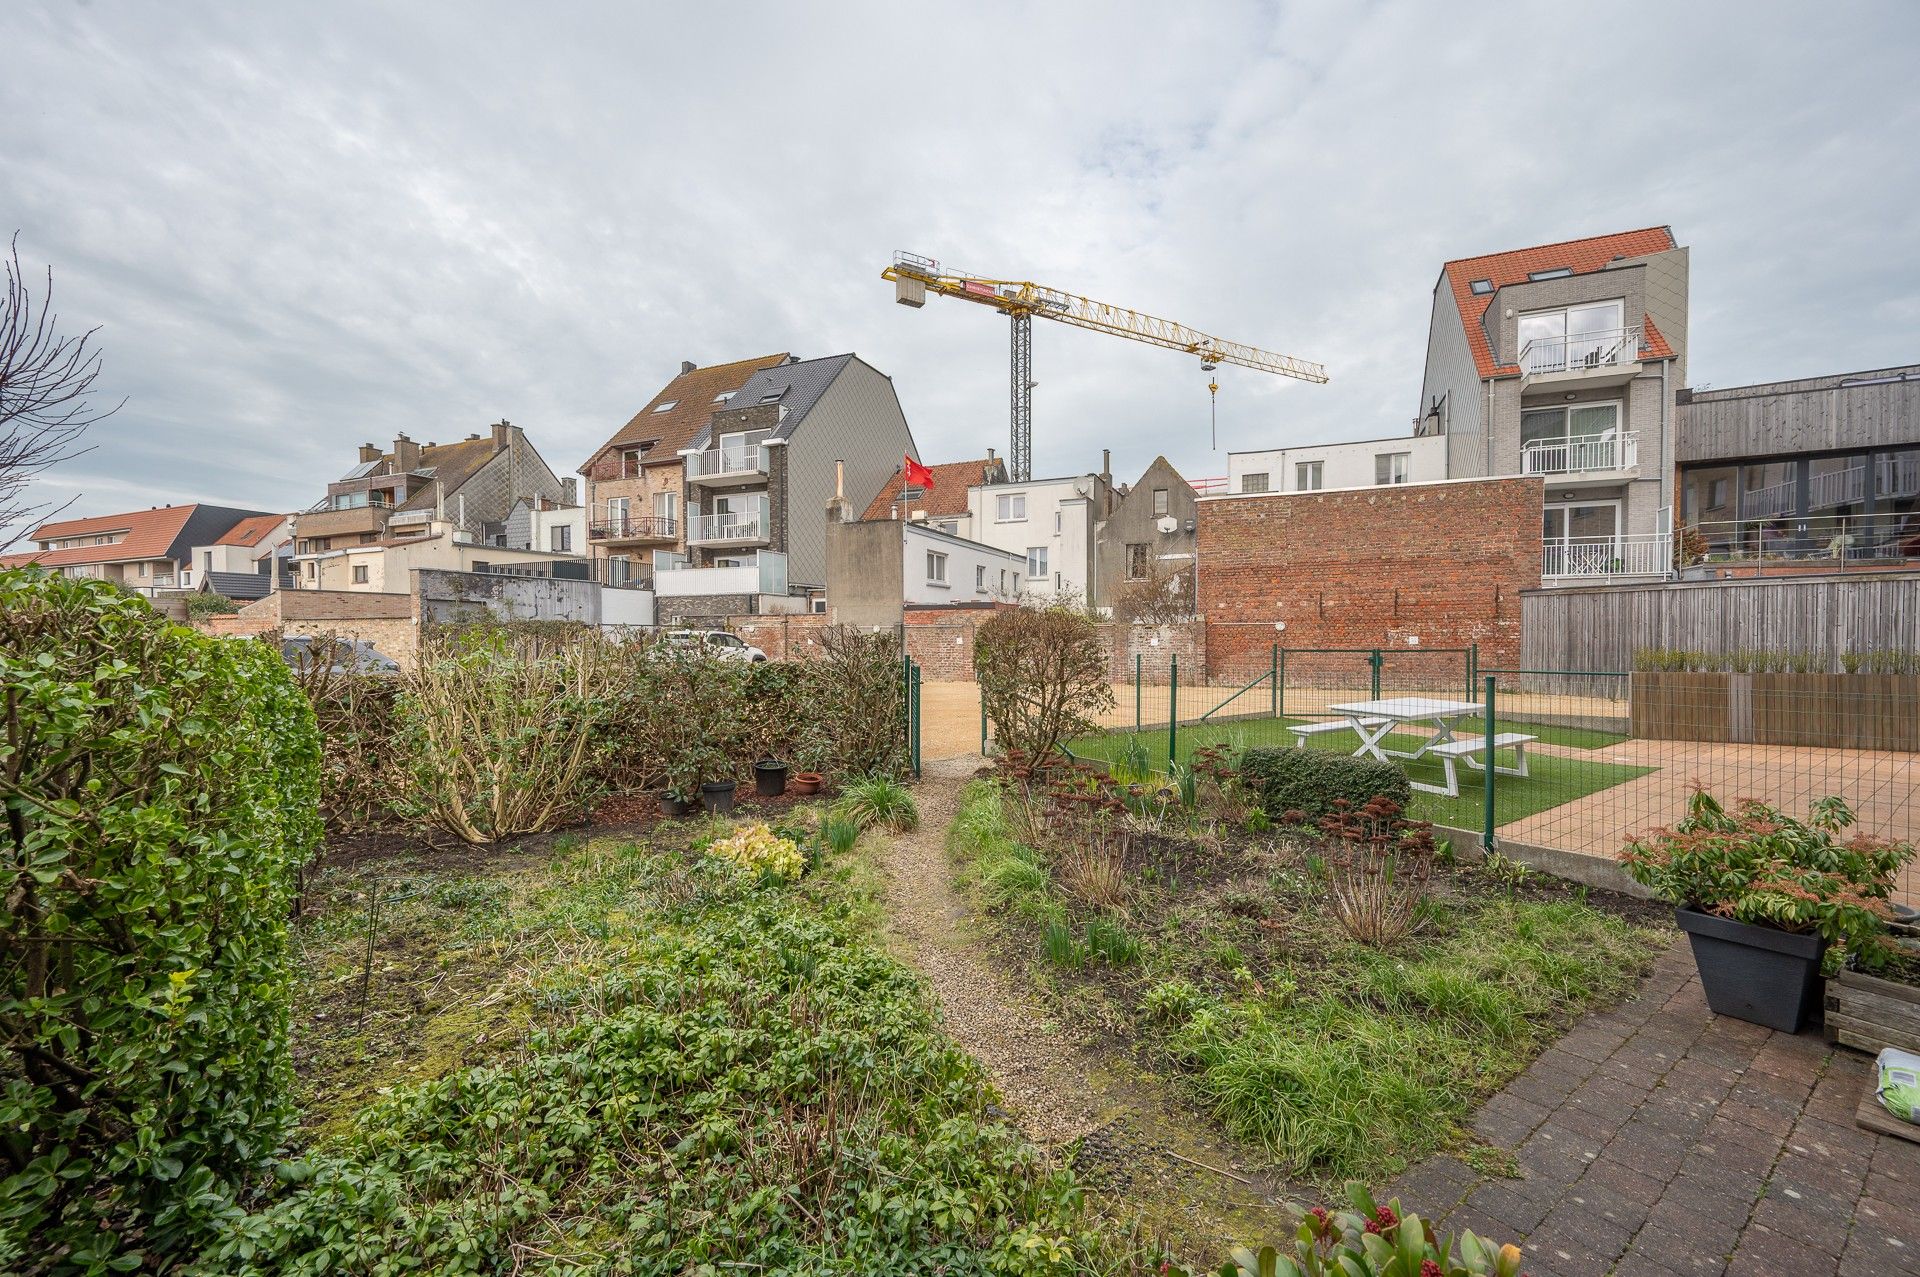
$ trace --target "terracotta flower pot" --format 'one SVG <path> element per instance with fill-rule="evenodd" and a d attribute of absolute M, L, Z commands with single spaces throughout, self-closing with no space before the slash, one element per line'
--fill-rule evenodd
<path fill-rule="evenodd" d="M 825 778 L 822 774 L 813 772 L 797 772 L 790 777 L 790 786 L 797 795 L 807 796 L 817 794 L 823 786 Z"/>

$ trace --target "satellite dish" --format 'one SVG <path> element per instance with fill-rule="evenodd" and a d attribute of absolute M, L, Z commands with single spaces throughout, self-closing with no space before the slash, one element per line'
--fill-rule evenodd
<path fill-rule="evenodd" d="M 1172 516 L 1162 516 L 1157 522 L 1157 529 L 1164 534 L 1170 534 L 1176 531 L 1179 526 L 1178 520 Z"/>

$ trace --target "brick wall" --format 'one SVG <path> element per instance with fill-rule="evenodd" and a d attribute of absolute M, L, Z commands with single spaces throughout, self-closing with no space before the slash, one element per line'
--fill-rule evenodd
<path fill-rule="evenodd" d="M 762 649 L 771 660 L 796 660 L 809 659 L 822 654 L 817 637 L 829 619 L 823 614 L 806 613 L 789 615 L 756 615 L 727 617 L 723 627 L 738 635 L 746 642 Z"/>
<path fill-rule="evenodd" d="M 405 669 L 411 666 L 416 656 L 418 630 L 413 611 L 414 601 L 412 595 L 343 591 L 278 591 L 243 607 L 238 613 L 204 618 L 197 626 L 203 633 L 228 636 L 253 636 L 277 630 L 289 635 L 332 636 L 367 642 Z"/>
<path fill-rule="evenodd" d="M 1204 620 L 1161 626 L 1134 625 L 1112 622 L 1101 624 L 1102 638 L 1108 649 L 1111 681 L 1131 685 L 1137 671 L 1144 684 L 1163 685 L 1169 683 L 1176 657 L 1183 683 L 1198 683 L 1207 677 L 1210 628 Z"/>
<path fill-rule="evenodd" d="M 1381 648 L 1410 651 L 1409 637 L 1428 649 L 1479 645 L 1482 667 L 1515 668 L 1519 659 L 1521 590 L 1540 586 L 1540 527 L 1544 487 L 1535 477 L 1202 500 L 1198 514 L 1199 611 L 1212 626 L 1206 651 L 1210 669 L 1220 682 L 1265 662 L 1275 640 L 1289 648 Z"/>

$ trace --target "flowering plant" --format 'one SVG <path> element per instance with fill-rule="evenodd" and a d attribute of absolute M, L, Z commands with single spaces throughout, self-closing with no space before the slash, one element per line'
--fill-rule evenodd
<path fill-rule="evenodd" d="M 1872 968 L 1886 961 L 1885 922 L 1891 914 L 1887 904 L 1897 872 L 1915 856 L 1914 846 L 1857 834 L 1843 841 L 1840 836 L 1856 819 L 1844 800 L 1834 795 L 1815 802 L 1805 823 L 1757 800 L 1741 800 L 1731 814 L 1703 789 L 1695 789 L 1685 820 L 1628 844 L 1621 857 L 1630 875 L 1666 901 L 1738 921 L 1797 933 L 1814 932 L 1852 952 L 1861 964 Z"/>
<path fill-rule="evenodd" d="M 747 870 L 768 873 L 780 878 L 790 880 L 798 879 L 804 870 L 804 859 L 795 840 L 776 835 L 764 822 L 745 826 L 708 845 L 708 854 L 731 862 Z"/>
<path fill-rule="evenodd" d="M 1217 1271 L 1221 1277 L 1515 1277 L 1523 1255 L 1514 1244 L 1497 1245 L 1465 1230 L 1457 1239 L 1437 1234 L 1432 1226 L 1415 1215 L 1403 1214 L 1398 1199 L 1380 1206 L 1358 1182 L 1346 1186 L 1352 1210 L 1290 1208 L 1298 1218 L 1293 1248 L 1286 1254 L 1269 1245 L 1257 1252 L 1235 1247 L 1231 1260 Z"/>

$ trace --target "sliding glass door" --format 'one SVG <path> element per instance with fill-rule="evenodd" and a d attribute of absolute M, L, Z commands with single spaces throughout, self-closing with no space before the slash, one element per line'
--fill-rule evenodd
<path fill-rule="evenodd" d="M 1549 576 L 1598 575 L 1621 571 L 1620 506 L 1618 500 L 1581 503 L 1552 503 L 1545 506 L 1543 532 L 1544 553 L 1543 574 Z"/>

